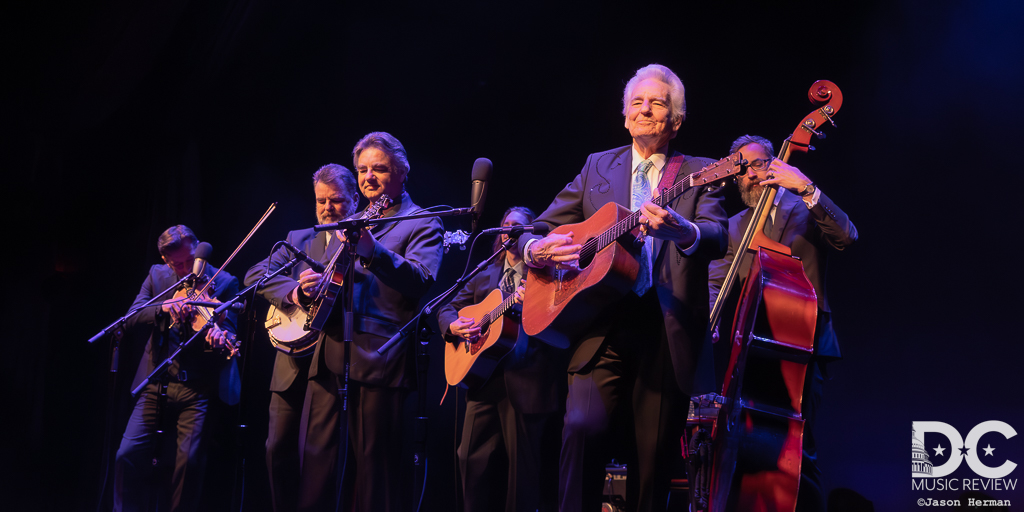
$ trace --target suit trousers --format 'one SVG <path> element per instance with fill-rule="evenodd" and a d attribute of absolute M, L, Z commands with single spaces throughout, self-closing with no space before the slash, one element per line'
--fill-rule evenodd
<path fill-rule="evenodd" d="M 170 382 L 167 389 L 167 397 L 161 409 L 159 394 L 159 383 L 152 383 L 145 387 L 134 408 L 115 459 L 114 511 L 135 511 L 155 509 L 177 511 L 193 511 L 198 509 L 206 464 L 206 438 L 204 432 L 210 400 L 202 393 L 179 382 Z M 165 472 L 161 471 L 165 451 L 163 445 L 167 438 L 174 439 L 176 448 L 173 457 L 173 469 L 168 483 Z M 162 435 L 156 432 L 163 429 Z"/>
<path fill-rule="evenodd" d="M 509 398 L 503 375 L 499 374 L 491 378 L 475 395 L 479 400 L 468 400 L 461 440 L 457 450 L 466 512 L 490 512 L 504 510 L 508 512 L 527 512 L 555 510 L 553 476 L 554 458 L 545 454 L 557 455 L 557 433 L 551 429 L 557 428 L 558 413 L 525 414 L 515 410 Z"/>
<path fill-rule="evenodd" d="M 337 488 L 340 416 L 337 392 L 337 376 L 321 368 L 317 375 L 307 381 L 299 429 L 299 463 L 298 510 L 331 512 L 335 511 L 338 500 Z"/>
<path fill-rule="evenodd" d="M 300 484 L 299 443 L 300 428 L 306 391 L 306 377 L 302 375 L 284 392 L 272 392 L 269 407 L 268 435 L 266 443 L 266 461 L 268 472 L 273 510 L 277 512 L 288 512 L 295 511 L 299 502 L 298 489 Z"/>
<path fill-rule="evenodd" d="M 642 298 L 631 295 L 617 306 L 620 315 L 606 337 L 594 360 L 579 372 L 569 374 L 567 405 L 563 429 L 559 492 L 560 510 L 567 512 L 599 510 L 606 466 L 613 454 L 609 447 L 615 439 L 627 439 L 625 445 L 620 447 L 627 463 L 627 500 L 630 510 L 647 511 L 660 509 L 667 502 L 672 456 L 679 457 L 679 440 L 685 421 L 682 405 L 688 400 L 678 388 L 674 379 L 661 310 L 653 289 Z"/>
<path fill-rule="evenodd" d="M 402 456 L 404 438 L 403 415 L 404 403 L 409 394 L 409 389 L 368 386 L 357 382 L 349 382 L 349 409 L 347 414 L 349 438 L 349 452 L 343 462 L 346 504 L 341 510 L 359 512 L 408 510 L 410 503 L 408 497 L 413 494 L 412 483 L 408 473 L 403 471 Z M 415 498 L 420 497 L 416 489 Z"/>

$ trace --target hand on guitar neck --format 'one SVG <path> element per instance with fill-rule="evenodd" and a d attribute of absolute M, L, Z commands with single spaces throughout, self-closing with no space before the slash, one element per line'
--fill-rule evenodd
<path fill-rule="evenodd" d="M 456 320 L 450 323 L 449 328 L 451 335 L 464 341 L 468 344 L 476 343 L 479 339 L 481 334 L 481 324 L 479 318 L 468 317 L 460 315 Z M 514 293 L 514 304 L 522 304 L 525 293 L 525 288 L 526 278 L 524 277 Z"/>
<path fill-rule="evenodd" d="M 694 224 L 670 208 L 663 208 L 648 200 L 641 207 L 640 228 L 642 232 L 656 238 L 674 242 L 684 249 L 693 245 L 696 240 L 697 228 Z"/>

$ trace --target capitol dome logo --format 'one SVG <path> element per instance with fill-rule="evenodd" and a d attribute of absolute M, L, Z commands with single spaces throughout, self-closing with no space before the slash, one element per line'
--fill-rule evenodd
<path fill-rule="evenodd" d="M 922 439 L 918 439 L 916 430 L 912 428 L 912 473 L 913 477 L 931 477 L 933 466 L 930 461 Z"/>

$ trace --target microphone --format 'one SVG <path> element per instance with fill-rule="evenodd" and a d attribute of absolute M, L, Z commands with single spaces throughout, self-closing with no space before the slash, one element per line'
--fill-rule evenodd
<path fill-rule="evenodd" d="M 486 183 L 490 176 L 493 166 L 490 160 L 486 158 L 478 158 L 474 163 L 472 173 L 471 207 L 473 210 L 473 215 L 471 225 L 471 231 L 475 232 L 477 227 L 477 222 L 482 214 L 486 198 Z"/>
<path fill-rule="evenodd" d="M 216 308 L 223 306 L 224 304 L 220 302 L 198 301 L 185 301 L 183 304 L 203 307 Z M 236 302 L 231 304 L 228 308 L 229 309 L 236 312 L 242 312 L 245 308 L 245 304 Z"/>
<path fill-rule="evenodd" d="M 325 266 L 319 262 L 311 258 L 305 253 L 286 241 L 280 242 L 291 252 L 294 254 L 297 259 L 308 264 L 310 268 L 319 273 L 323 273 L 325 270 Z"/>
<path fill-rule="evenodd" d="M 509 234 L 513 237 L 518 236 L 523 233 L 528 232 L 540 235 L 545 235 L 550 231 L 550 227 L 547 223 L 541 222 L 537 222 L 530 225 L 519 225 L 494 228 L 487 229 L 482 231 L 480 235 L 491 234 Z"/>
<path fill-rule="evenodd" d="M 212 252 L 212 245 L 206 242 L 202 242 L 197 245 L 194 254 L 195 254 L 195 258 L 193 266 L 192 274 L 198 277 L 204 274 L 207 261 Z"/>

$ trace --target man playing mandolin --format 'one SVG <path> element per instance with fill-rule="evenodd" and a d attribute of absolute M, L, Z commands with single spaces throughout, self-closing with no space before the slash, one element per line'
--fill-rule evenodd
<path fill-rule="evenodd" d="M 765 234 L 772 240 L 779 242 L 791 249 L 792 255 L 800 259 L 807 277 L 816 292 L 818 309 L 814 340 L 814 353 L 807 365 L 801 412 L 804 421 L 803 452 L 797 511 L 826 510 L 822 496 L 821 475 L 816 464 L 816 449 L 813 432 L 815 416 L 821 400 L 824 364 L 842 357 L 832 325 L 825 284 L 828 254 L 832 249 L 841 251 L 856 241 L 858 234 L 850 219 L 797 168 L 773 157 L 773 146 L 766 138 L 744 135 L 733 142 L 730 153 L 740 152 L 749 163 L 748 172 L 736 179 L 743 203 L 749 207 L 729 219 L 729 248 L 725 257 L 710 264 L 710 304 L 714 304 L 752 216 L 752 211 L 767 186 L 777 185 L 779 190 L 766 222 Z M 732 322 L 722 320 L 720 330 L 727 332 Z M 750 266 L 749 262 L 740 271 L 739 278 L 745 278 Z M 727 349 L 729 343 L 718 343 Z"/>
<path fill-rule="evenodd" d="M 350 364 L 347 420 L 352 454 L 345 465 L 347 471 L 355 471 L 354 486 L 347 494 L 354 503 L 340 506 L 347 511 L 400 510 L 408 494 L 400 463 L 403 435 L 402 410 L 405 399 L 415 384 L 414 360 L 411 344 L 400 345 L 381 356 L 376 351 L 418 312 L 418 302 L 434 282 L 441 263 L 443 232 L 442 223 L 436 217 L 378 224 L 371 229 L 362 229 L 355 250 L 356 255 L 354 284 L 353 339 L 347 359 L 345 353 L 343 313 L 340 304 L 334 308 L 323 329 L 324 336 L 313 355 L 306 401 L 319 405 L 318 415 L 338 410 L 338 377 L 344 374 L 346 359 Z M 352 151 L 359 191 L 371 202 L 370 210 L 387 195 L 392 203 L 381 211 L 384 218 L 409 215 L 421 211 L 404 189 L 410 169 L 405 148 L 396 138 L 385 132 L 371 132 L 358 142 Z M 299 274 L 293 297 L 302 305 L 315 304 L 323 275 L 308 268 Z M 324 448 L 338 445 L 338 425 L 336 420 L 326 420 L 321 441 Z M 338 237 L 333 232 L 330 240 L 317 236 L 321 243 L 329 244 L 325 251 L 333 256 Z M 334 510 L 336 504 L 320 500 L 313 509 Z"/>
<path fill-rule="evenodd" d="M 625 87 L 623 98 L 624 123 L 633 140 L 630 145 L 590 155 L 582 171 L 556 197 L 539 219 L 553 226 L 584 222 L 610 202 L 640 213 L 640 229 L 648 235 L 632 249 L 640 266 L 635 280 L 613 297 L 594 323 L 570 342 L 569 384 L 560 465 L 560 510 L 567 511 L 599 509 L 604 466 L 615 454 L 607 448 L 614 439 L 627 439 L 619 448 L 628 464 L 627 493 L 630 509 L 645 511 L 665 506 L 669 482 L 668 467 L 682 431 L 687 395 L 693 394 L 697 380 L 710 389 L 709 368 L 710 347 L 704 349 L 707 318 L 707 264 L 725 253 L 726 221 L 720 188 L 697 185 L 661 207 L 651 201 L 659 190 L 712 162 L 669 151 L 668 142 L 675 137 L 685 115 L 684 87 L 678 77 L 668 68 L 654 63 L 639 70 Z M 527 264 L 539 272 L 574 272 L 590 263 L 580 259 L 582 242 L 570 231 L 541 238 L 522 238 L 520 242 Z M 524 309 L 544 297 L 533 296 L 534 277 L 528 280 Z M 613 425 L 622 425 L 624 419 L 634 436 L 612 436 Z M 618 239 L 628 243 L 629 233 Z"/>

